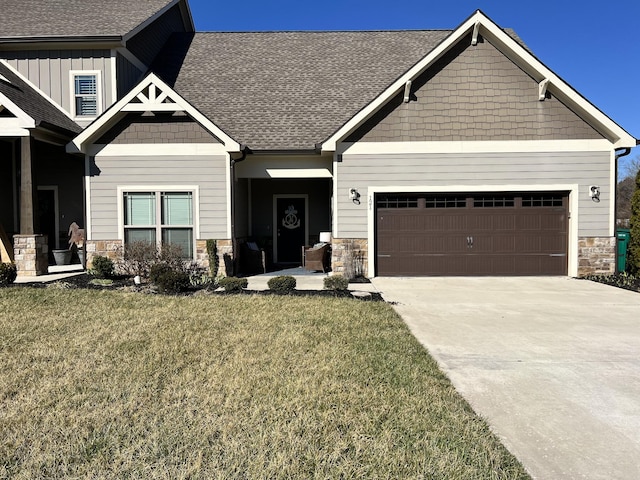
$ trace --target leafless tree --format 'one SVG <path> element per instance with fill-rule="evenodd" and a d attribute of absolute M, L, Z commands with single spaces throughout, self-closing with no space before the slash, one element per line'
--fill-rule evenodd
<path fill-rule="evenodd" d="M 635 181 L 636 176 L 640 168 L 640 155 L 633 157 L 624 157 L 620 160 L 619 169 L 619 180 L 617 186 L 616 198 L 617 222 L 619 226 L 628 227 L 628 223 L 631 213 L 631 199 L 636 188 Z"/>

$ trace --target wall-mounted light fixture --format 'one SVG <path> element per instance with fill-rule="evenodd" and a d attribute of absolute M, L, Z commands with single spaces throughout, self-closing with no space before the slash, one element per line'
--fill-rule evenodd
<path fill-rule="evenodd" d="M 589 195 L 593 202 L 600 202 L 600 187 L 596 185 L 591 185 L 589 188 Z"/>
<path fill-rule="evenodd" d="M 319 242 L 324 243 L 331 243 L 331 232 L 320 232 L 319 235 Z"/>
<path fill-rule="evenodd" d="M 357 190 L 356 188 L 350 188 L 349 193 L 349 198 L 356 204 L 360 204 L 360 194 Z"/>

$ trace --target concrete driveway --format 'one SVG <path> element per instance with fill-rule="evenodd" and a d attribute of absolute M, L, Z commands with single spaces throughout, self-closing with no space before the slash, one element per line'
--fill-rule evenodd
<path fill-rule="evenodd" d="M 640 479 L 640 294 L 582 280 L 556 277 L 548 278 L 450 278 L 377 278 L 372 281 L 387 301 L 399 302 L 395 307 L 419 341 L 424 345 L 477 413 L 486 418 L 496 433 L 535 479 Z"/>

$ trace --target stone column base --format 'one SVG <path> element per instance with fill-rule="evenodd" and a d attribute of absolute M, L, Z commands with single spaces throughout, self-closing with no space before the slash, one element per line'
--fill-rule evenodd
<path fill-rule="evenodd" d="M 614 274 L 616 269 L 616 237 L 580 237 L 578 240 L 578 276 L 580 277 L 591 274 L 605 275 Z"/>
<path fill-rule="evenodd" d="M 91 240 L 89 241 L 85 241 L 86 267 L 88 269 L 92 268 L 92 261 L 95 256 L 100 256 L 107 257 L 114 261 L 118 260 L 122 253 L 122 240 L 101 240 L 97 241 Z"/>
<path fill-rule="evenodd" d="M 18 275 L 25 276 L 34 276 L 43 275 L 48 273 L 48 235 L 36 234 L 34 235 L 14 235 L 14 258 Z"/>
<path fill-rule="evenodd" d="M 367 239 L 356 239 L 334 238 L 332 241 L 332 250 L 331 267 L 334 274 L 341 274 L 351 278 L 359 276 L 368 277 L 368 243 Z"/>

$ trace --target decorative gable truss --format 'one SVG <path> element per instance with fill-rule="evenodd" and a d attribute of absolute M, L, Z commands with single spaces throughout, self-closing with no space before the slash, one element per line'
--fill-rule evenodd
<path fill-rule="evenodd" d="M 100 137 L 129 113 L 138 113 L 183 112 L 194 120 L 213 136 L 218 139 L 227 152 L 241 152 L 241 145 L 230 137 L 158 77 L 151 73 L 124 97 L 105 112 L 71 142 L 67 146 L 67 152 L 72 153 L 80 153 L 91 154 L 91 147 Z M 101 148 L 97 144 L 95 148 Z"/>
<path fill-rule="evenodd" d="M 504 55 L 538 83 L 538 100 L 543 102 L 548 95 L 552 95 L 583 119 L 610 142 L 615 149 L 636 147 L 636 139 L 583 97 L 562 79 L 549 69 L 525 48 L 484 14 L 479 9 L 455 30 L 442 42 L 420 61 L 411 68 L 321 144 L 322 151 L 336 151 L 338 143 L 345 141 L 349 136 L 380 110 L 392 99 L 404 90 L 403 98 L 405 103 L 410 101 L 411 84 L 460 42 L 470 37 L 472 46 L 478 45 L 479 37 L 485 38 Z"/>

